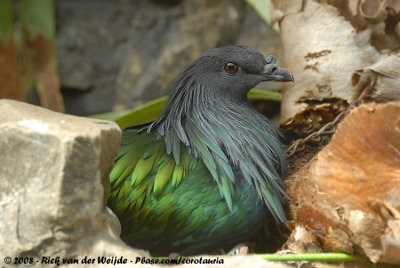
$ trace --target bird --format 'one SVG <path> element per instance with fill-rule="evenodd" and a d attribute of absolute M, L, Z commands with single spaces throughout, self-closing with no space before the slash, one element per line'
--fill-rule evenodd
<path fill-rule="evenodd" d="M 292 74 L 276 64 L 277 59 L 274 55 L 265 56 L 251 47 L 240 45 L 230 45 L 209 50 L 184 68 L 172 84 L 166 105 L 160 117 L 152 122 L 123 129 L 121 146 L 110 175 L 110 192 L 108 196 L 107 205 L 117 216 L 121 224 L 121 239 L 131 247 L 147 250 L 154 256 L 168 256 L 171 252 L 183 255 L 203 254 L 218 249 L 227 249 L 253 236 L 262 226 L 265 219 L 271 219 L 278 224 L 286 223 L 286 218 L 283 206 L 286 194 L 283 185 L 283 179 L 287 165 L 279 131 L 268 119 L 249 104 L 246 94 L 256 85 L 264 81 L 294 82 Z"/>

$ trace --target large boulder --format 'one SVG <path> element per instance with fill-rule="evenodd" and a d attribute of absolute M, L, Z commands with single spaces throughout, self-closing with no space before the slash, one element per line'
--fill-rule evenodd
<path fill-rule="evenodd" d="M 114 122 L 65 115 L 20 102 L 2 99 L 0 103 L 0 205 L 0 212 L 3 216 L 0 225 L 0 251 L 4 256 L 17 257 L 33 257 L 41 263 L 42 256 L 66 258 L 78 258 L 86 256 L 124 256 L 133 258 L 146 256 L 143 251 L 136 251 L 124 245 L 119 238 L 119 224 L 113 212 L 105 210 L 105 195 L 108 191 L 108 175 L 119 146 L 121 134 L 120 128 Z"/>

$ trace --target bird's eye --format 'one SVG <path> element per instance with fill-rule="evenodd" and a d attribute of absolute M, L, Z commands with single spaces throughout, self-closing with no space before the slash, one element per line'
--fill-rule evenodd
<path fill-rule="evenodd" d="M 229 74 L 235 74 L 238 70 L 238 68 L 237 64 L 229 62 L 230 63 L 228 63 L 224 66 L 224 70 Z"/>

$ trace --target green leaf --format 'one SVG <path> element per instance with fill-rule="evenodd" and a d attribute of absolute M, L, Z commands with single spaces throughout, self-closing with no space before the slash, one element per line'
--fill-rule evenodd
<path fill-rule="evenodd" d="M 98 114 L 90 116 L 90 117 L 99 119 L 115 121 L 121 128 L 130 127 L 128 126 L 138 125 L 150 122 L 156 120 L 160 116 L 165 105 L 167 100 L 167 95 L 162 97 L 158 98 L 144 104 L 140 105 L 135 108 L 125 111 L 106 113 L 102 114 Z"/>
<path fill-rule="evenodd" d="M 368 261 L 367 257 L 356 255 L 352 255 L 345 253 L 300 253 L 298 254 L 256 254 L 256 256 L 263 258 L 270 261 L 332 261 L 341 262 L 348 261 L 352 262 L 357 261 Z"/>
<path fill-rule="evenodd" d="M 126 115 L 132 112 L 141 106 L 137 106 L 139 107 L 133 109 L 121 111 L 111 112 L 98 114 L 90 115 L 89 117 L 97 119 L 107 120 L 111 121 L 115 121 L 119 118 L 121 118 Z"/>
<path fill-rule="evenodd" d="M 370 263 L 369 259 L 363 256 L 357 255 L 352 255 L 345 253 L 290 253 L 288 254 L 253 254 L 248 256 L 260 257 L 266 260 L 271 261 L 282 261 L 286 262 L 305 261 L 331 262 L 355 262 L 359 261 L 366 262 Z M 168 259 L 168 257 L 157 257 L 154 259 L 163 260 Z M 326 267 L 343 267 L 339 266 L 327 265 Z M 226 255 L 219 255 L 218 257 L 222 258 L 226 257 Z M 183 256 L 186 258 L 197 258 L 190 256 Z M 374 263 L 372 263 L 372 267 L 378 266 Z"/>
<path fill-rule="evenodd" d="M 259 89 L 253 88 L 248 94 L 248 99 L 251 100 L 255 100 L 272 101 L 281 102 L 282 100 L 282 94 L 278 92 Z"/>
<path fill-rule="evenodd" d="M 21 71 L 22 75 L 22 87 L 26 98 L 29 98 L 35 90 L 39 96 L 41 105 L 51 110 L 60 112 L 64 112 L 65 109 L 62 95 L 60 91 L 60 83 L 58 73 L 57 60 L 57 56 L 55 48 L 55 12 L 53 0 L 18 0 L 18 10 L 19 26 L 21 44 L 20 55 L 24 63 Z"/>
<path fill-rule="evenodd" d="M 167 96 L 164 96 L 139 106 L 134 109 L 130 110 L 130 112 L 116 119 L 115 122 L 122 128 L 134 125 L 144 124 L 155 120 L 160 116 L 167 101 Z"/>
<path fill-rule="evenodd" d="M 10 0 L 1 0 L 0 3 L 0 40 L 4 42 L 4 43 L 10 39 L 12 35 L 13 31 L 13 20 L 12 16 L 13 12 Z"/>
<path fill-rule="evenodd" d="M 34 0 L 36 1 L 28 0 L 19 0 L 20 17 L 20 21 L 23 27 L 26 27 L 31 35 L 31 39 L 32 38 L 39 34 L 43 34 L 49 39 L 53 40 L 55 35 L 55 21 L 54 4 L 53 0 Z"/>
<path fill-rule="evenodd" d="M 121 128 L 147 123 L 156 120 L 160 116 L 167 101 L 167 96 L 161 97 L 141 105 L 133 109 L 125 111 L 114 112 L 101 114 L 92 115 L 90 117 L 99 119 L 115 121 Z M 282 98 L 281 93 L 277 92 L 270 91 L 258 89 L 252 89 L 248 95 L 249 100 L 279 101 L 280 102 Z"/>

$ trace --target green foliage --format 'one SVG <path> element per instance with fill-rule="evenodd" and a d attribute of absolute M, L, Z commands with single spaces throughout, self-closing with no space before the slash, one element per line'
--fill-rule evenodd
<path fill-rule="evenodd" d="M 367 261 L 368 259 L 362 256 L 352 255 L 345 253 L 306 253 L 302 254 L 257 254 L 256 256 L 263 258 L 270 261 L 323 261 L 342 262 Z"/>
<path fill-rule="evenodd" d="M 5 63 L 2 70 L 0 70 L 0 98 L 10 98 L 28 102 L 36 103 L 36 99 L 31 96 L 39 95 L 40 104 L 46 108 L 60 112 L 64 112 L 64 104 L 60 89 L 54 40 L 55 36 L 55 25 L 54 0 L 18 0 L 20 1 L 0 0 L 0 47 L 4 47 L 3 51 L 0 55 L 0 62 Z"/>
<path fill-rule="evenodd" d="M 330 253 L 302 253 L 280 254 L 255 254 L 250 256 L 261 258 L 260 257 L 266 260 L 271 261 L 294 262 L 300 262 L 304 261 L 313 262 L 360 262 L 366 263 L 370 262 L 366 257 L 357 255 L 352 255 L 345 253 L 337 253 L 334 252 Z M 329 265 L 322 265 L 318 267 L 322 267 L 337 268 L 341 267 L 343 266 Z M 154 259 L 164 260 L 169 257 L 158 257 Z M 198 258 L 198 256 L 185 256 L 185 258 Z M 370 267 L 376 267 L 376 264 L 372 263 Z M 217 256 L 220 258 L 224 258 L 226 256 Z M 364 267 L 369 267 L 365 265 Z"/>
<path fill-rule="evenodd" d="M 167 100 L 167 96 L 163 96 L 141 105 L 137 107 L 126 111 L 106 113 L 94 115 L 90 116 L 93 118 L 114 121 L 122 128 L 134 125 L 139 125 L 145 123 L 150 122 L 158 118 L 162 112 Z"/>
<path fill-rule="evenodd" d="M 8 41 L 12 35 L 13 29 L 12 9 L 11 2 L 8 0 L 1 0 L 0 3 L 0 40 L 4 42 Z"/>
<path fill-rule="evenodd" d="M 248 98 L 249 100 L 253 100 L 272 101 L 281 102 L 282 98 L 282 94 L 278 92 L 264 90 L 254 88 L 256 89 L 252 89 L 248 94 Z"/>
<path fill-rule="evenodd" d="M 55 35 L 55 25 L 54 4 L 53 0 L 19 0 L 19 7 L 20 13 L 19 18 L 22 26 L 27 28 L 32 37 L 40 34 L 44 34 L 48 39 L 53 39 Z"/>

